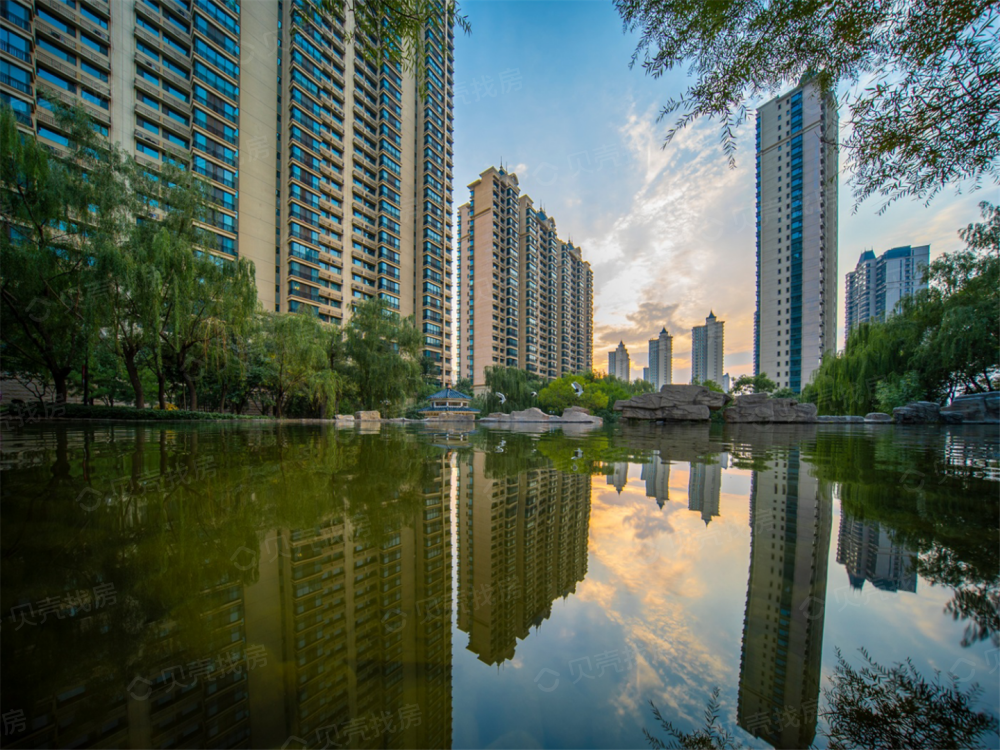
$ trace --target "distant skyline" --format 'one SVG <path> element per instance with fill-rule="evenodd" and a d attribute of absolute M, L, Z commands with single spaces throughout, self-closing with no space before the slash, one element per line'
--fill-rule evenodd
<path fill-rule="evenodd" d="M 665 326 L 674 336 L 674 382 L 690 381 L 691 328 L 703 322 L 708 309 L 727 322 L 725 367 L 734 377 L 752 371 L 753 321 L 755 302 L 754 113 L 738 132 L 737 169 L 730 170 L 718 142 L 718 123 L 703 121 L 685 130 L 665 149 L 660 148 L 673 119 L 655 120 L 664 103 L 684 91 L 685 75 L 677 70 L 655 81 L 638 68 L 628 69 L 636 38 L 623 33 L 621 20 L 610 1 L 468 0 L 460 6 L 472 24 L 472 35 L 456 34 L 454 184 L 456 209 L 467 196 L 466 185 L 488 166 L 500 163 L 517 173 L 523 192 L 545 197 L 544 207 L 557 217 L 559 234 L 579 245 L 594 271 L 594 367 L 599 370 L 621 339 L 632 354 L 632 373 L 638 378 L 647 361 L 647 341 Z M 842 347 L 844 322 L 843 280 L 866 248 L 879 254 L 897 245 L 931 245 L 931 258 L 962 247 L 956 230 L 979 218 L 978 202 L 997 197 L 993 188 L 956 195 L 951 187 L 925 208 L 920 201 L 899 201 L 877 216 L 881 203 L 871 199 L 852 214 L 853 200 L 847 175 L 841 174 L 839 216 L 838 345 Z M 847 114 L 841 113 L 842 125 L 849 126 Z"/>

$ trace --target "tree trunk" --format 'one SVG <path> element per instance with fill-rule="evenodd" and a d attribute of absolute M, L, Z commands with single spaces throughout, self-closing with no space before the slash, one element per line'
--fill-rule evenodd
<path fill-rule="evenodd" d="M 135 352 L 124 351 L 123 356 L 125 365 L 130 382 L 134 392 L 134 401 L 136 408 L 145 409 L 144 394 L 142 384 L 135 362 Z"/>
<path fill-rule="evenodd" d="M 56 399 L 56 403 L 60 405 L 66 404 L 68 396 L 67 371 L 60 369 L 52 372 L 55 389 Z"/>
<path fill-rule="evenodd" d="M 166 410 L 166 396 L 165 377 L 162 371 L 157 371 L 158 391 L 158 401 L 160 410 Z"/>
<path fill-rule="evenodd" d="M 184 370 L 182 374 L 188 393 L 188 409 L 192 411 L 197 411 L 198 409 L 196 386 L 194 380 L 188 371 Z"/>

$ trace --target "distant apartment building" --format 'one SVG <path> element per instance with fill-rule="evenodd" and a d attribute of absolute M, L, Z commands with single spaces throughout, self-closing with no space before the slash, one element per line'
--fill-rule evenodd
<path fill-rule="evenodd" d="M 672 337 L 663 327 L 657 337 L 648 341 L 649 370 L 650 380 L 657 392 L 665 385 L 672 383 Z"/>
<path fill-rule="evenodd" d="M 928 287 L 923 274 L 929 264 L 930 246 L 918 246 L 903 246 L 890 249 L 877 258 L 872 250 L 866 250 L 860 257 L 855 270 L 847 273 L 845 279 L 845 340 L 853 328 L 864 322 L 883 319 L 894 311 L 898 301 Z"/>
<path fill-rule="evenodd" d="M 614 351 L 608 353 L 609 361 L 608 374 L 626 381 L 630 381 L 630 358 L 627 350 L 622 340 Z M 654 377 L 651 371 L 650 377 Z"/>
<path fill-rule="evenodd" d="M 141 3 L 99 0 L 4 0 L 0 9 L 0 100 L 13 109 L 21 127 L 55 149 L 69 144 L 42 92 L 83 109 L 93 118 L 96 130 L 125 149 L 150 171 L 178 158 L 206 180 L 210 210 L 203 223 L 211 252 L 224 262 L 240 256 L 254 262 L 259 300 L 267 311 L 314 310 L 325 323 L 340 324 L 349 319 L 353 303 L 377 297 L 403 316 L 413 315 L 424 338 L 423 355 L 433 361 L 429 369 L 447 380 L 452 376 L 451 327 L 451 242 L 454 22 L 442 11 L 425 30 L 426 91 L 422 94 L 414 77 L 375 58 L 368 40 L 348 41 L 353 17 L 303 12 L 301 3 L 290 0 L 258 0 L 241 4 L 224 0 L 145 0 Z"/>
<path fill-rule="evenodd" d="M 535 207 L 530 196 L 521 195 L 517 175 L 491 166 L 469 185 L 471 199 L 458 210 L 458 271 L 460 376 L 470 378 L 476 391 L 485 388 L 485 368 L 495 365 L 517 367 L 546 378 L 593 369 L 593 276 L 589 263 L 583 260 L 580 248 L 558 238 L 554 219 Z"/>
<path fill-rule="evenodd" d="M 711 311 L 704 325 L 692 327 L 692 368 L 691 383 L 699 383 L 708 380 L 720 385 L 722 381 L 724 368 L 724 321 L 717 321 L 714 311 Z"/>
<path fill-rule="evenodd" d="M 648 367 L 643 367 L 642 376 L 643 380 L 647 382 L 652 383 L 650 372 L 650 368 Z"/>
<path fill-rule="evenodd" d="M 817 83 L 806 79 L 793 90 L 759 107 L 756 123 L 757 285 L 754 343 L 754 374 L 765 373 L 781 387 L 788 387 L 797 392 L 809 382 L 824 353 L 834 350 L 837 320 L 838 207 L 838 115 L 834 98 L 823 95 Z"/>
<path fill-rule="evenodd" d="M 458 503 L 463 510 L 458 515 L 458 628 L 469 635 L 467 648 L 486 664 L 498 665 L 514 658 L 516 645 L 551 615 L 553 600 L 576 592 L 576 585 L 586 577 L 588 558 L 587 550 L 591 500 L 591 477 L 561 472 L 549 467 L 539 467 L 501 477 L 490 467 L 490 454 L 476 452 L 458 462 Z M 443 611 L 450 612 L 450 600 L 444 604 Z"/>

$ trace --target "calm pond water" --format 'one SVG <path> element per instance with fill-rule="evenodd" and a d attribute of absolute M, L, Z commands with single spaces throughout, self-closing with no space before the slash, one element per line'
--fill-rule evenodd
<path fill-rule="evenodd" d="M 0 462 L 3 747 L 647 747 L 644 729 L 665 740 L 650 703 L 683 732 L 699 728 L 714 688 L 719 690 L 719 720 L 742 746 L 828 746 L 827 690 L 835 683 L 838 650 L 856 668 L 863 665 L 860 647 L 882 666 L 906 660 L 929 681 L 937 670 L 956 674 L 961 689 L 980 683 L 976 708 L 995 712 L 1000 700 L 1000 439 L 995 428 L 694 427 L 620 428 L 578 433 L 450 432 L 384 426 L 369 432 L 320 426 L 215 424 L 28 427 L 3 434 Z"/>

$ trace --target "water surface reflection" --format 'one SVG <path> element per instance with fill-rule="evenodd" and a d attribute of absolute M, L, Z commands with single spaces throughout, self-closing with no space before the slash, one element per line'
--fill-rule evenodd
<path fill-rule="evenodd" d="M 983 705 L 995 705 L 1000 695 L 998 436 L 982 429 L 857 431 L 745 426 L 735 429 L 633 427 L 587 433 L 383 429 L 365 432 L 318 427 L 228 425 L 29 428 L 2 436 L 2 708 L 6 746 L 252 747 L 641 746 L 651 700 L 680 728 L 696 727 L 713 687 L 719 686 L 721 716 L 739 743 L 791 747 L 826 744 L 823 688 L 834 674 L 835 652 L 865 646 L 884 664 L 913 656 L 921 671 L 950 670 L 984 686 Z"/>

